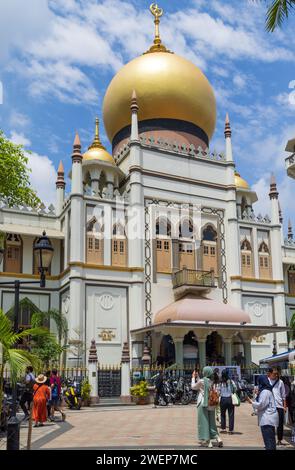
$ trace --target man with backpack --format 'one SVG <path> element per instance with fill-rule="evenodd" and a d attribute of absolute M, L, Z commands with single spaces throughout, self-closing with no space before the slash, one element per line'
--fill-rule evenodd
<path fill-rule="evenodd" d="M 269 367 L 267 373 L 268 378 L 269 382 L 272 387 L 272 392 L 274 396 L 277 411 L 279 420 L 279 423 L 277 429 L 277 445 L 286 445 L 282 442 L 283 440 L 284 416 L 287 409 L 286 395 L 284 383 L 280 378 L 280 373 L 277 367 Z"/>
<path fill-rule="evenodd" d="M 53 422 L 54 420 L 54 411 L 58 411 L 60 412 L 62 417 L 62 421 L 65 421 L 66 416 L 64 412 L 62 411 L 61 406 L 61 380 L 58 374 L 56 369 L 52 369 L 50 378 L 51 398 L 51 413 L 50 418 Z"/>
<path fill-rule="evenodd" d="M 25 388 L 24 392 L 21 397 L 20 404 L 21 407 L 24 413 L 24 419 L 29 419 L 29 416 L 30 406 L 33 399 L 33 387 L 35 383 L 35 377 L 33 373 L 33 367 L 29 365 L 26 369 L 25 380 Z"/>

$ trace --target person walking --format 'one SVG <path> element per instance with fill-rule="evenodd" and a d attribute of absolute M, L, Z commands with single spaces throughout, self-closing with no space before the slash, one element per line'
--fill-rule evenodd
<path fill-rule="evenodd" d="M 287 444 L 282 443 L 283 439 L 284 425 L 284 416 L 287 409 L 286 395 L 284 383 L 280 378 L 280 373 L 278 368 L 274 367 L 270 367 L 267 372 L 268 380 L 272 387 L 272 391 L 274 396 L 278 415 L 279 419 L 279 423 L 277 429 L 277 445 L 282 446 Z"/>
<path fill-rule="evenodd" d="M 215 407 L 216 407 L 218 400 L 218 396 L 216 392 L 216 388 L 213 383 L 213 369 L 210 367 L 203 367 L 203 378 L 201 379 L 197 371 L 195 370 L 192 375 L 191 388 L 199 391 L 197 403 L 198 427 L 198 436 L 201 446 L 205 446 L 210 448 L 213 447 L 212 440 L 216 440 L 219 447 L 223 447 L 223 442 L 219 436 L 216 425 Z M 215 398 L 215 405 L 211 404 L 213 395 Z"/>
<path fill-rule="evenodd" d="M 45 373 L 46 379 L 45 386 L 46 384 L 49 388 L 50 392 L 50 397 L 48 401 L 47 402 L 47 406 L 46 404 L 47 410 L 47 419 L 50 421 L 54 421 L 54 420 L 51 415 L 51 409 L 52 405 L 51 400 L 51 392 L 50 381 L 51 371 L 49 370 Z"/>
<path fill-rule="evenodd" d="M 25 388 L 24 392 L 21 397 L 20 404 L 21 407 L 24 413 L 24 419 L 29 419 L 29 416 L 30 406 L 33 399 L 33 388 L 35 381 L 35 377 L 33 373 L 33 367 L 29 365 L 26 369 L 25 380 Z"/>
<path fill-rule="evenodd" d="M 46 375 L 41 374 L 36 378 L 36 382 L 33 388 L 33 419 L 35 423 L 34 427 L 43 426 L 47 419 L 47 410 L 46 408 L 47 402 L 50 398 L 50 389 L 45 383 L 47 379 Z"/>
<path fill-rule="evenodd" d="M 165 403 L 165 405 L 168 405 L 168 403 L 167 399 L 165 395 L 164 386 L 164 379 L 163 370 L 160 369 L 159 373 L 156 377 L 155 382 L 156 392 L 154 400 L 154 408 L 156 408 L 159 404 L 159 399 L 161 396 L 161 398 Z"/>
<path fill-rule="evenodd" d="M 57 369 L 52 369 L 50 378 L 51 398 L 51 414 L 52 422 L 54 419 L 54 411 L 56 411 L 60 412 L 62 419 L 62 421 L 65 421 L 66 417 L 65 413 L 62 411 L 61 406 L 61 380 L 57 372 Z"/>
<path fill-rule="evenodd" d="M 258 425 L 260 426 L 263 439 L 266 450 L 276 450 L 276 445 L 275 430 L 279 423 L 279 416 L 277 412 L 276 404 L 275 399 L 272 388 L 267 376 L 260 376 L 258 380 L 259 390 L 258 394 L 255 401 L 253 401 L 247 396 L 246 400 L 252 405 L 258 416 Z"/>
<path fill-rule="evenodd" d="M 234 428 L 234 406 L 232 402 L 232 394 L 236 392 L 237 388 L 234 382 L 230 379 L 229 374 L 227 369 L 222 371 L 221 380 L 219 387 L 220 395 L 221 422 L 221 433 L 226 433 L 226 411 L 228 412 L 229 424 L 229 434 L 233 434 Z"/>
<path fill-rule="evenodd" d="M 216 387 L 217 389 L 219 388 L 220 380 L 219 372 L 219 368 L 214 368 L 213 373 L 213 383 Z M 219 402 L 215 409 L 216 415 L 216 422 L 220 423 L 220 404 Z"/>

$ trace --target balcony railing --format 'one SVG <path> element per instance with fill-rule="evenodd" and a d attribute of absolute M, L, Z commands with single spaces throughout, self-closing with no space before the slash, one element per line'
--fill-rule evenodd
<path fill-rule="evenodd" d="M 214 271 L 209 271 L 193 270 L 185 268 L 172 274 L 172 281 L 174 289 L 182 286 L 193 286 L 206 287 L 210 288 L 215 287 Z"/>

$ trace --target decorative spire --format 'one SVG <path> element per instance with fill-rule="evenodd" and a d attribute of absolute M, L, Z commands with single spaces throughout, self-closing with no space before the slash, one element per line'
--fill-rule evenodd
<path fill-rule="evenodd" d="M 288 225 L 288 240 L 293 240 L 293 234 L 292 225 L 290 220 L 289 218 Z"/>
<path fill-rule="evenodd" d="M 272 172 L 270 183 L 270 191 L 269 195 L 270 199 L 278 199 L 278 196 L 279 194 L 277 190 L 276 184 L 276 180 L 274 175 Z"/>
<path fill-rule="evenodd" d="M 81 144 L 78 132 L 76 132 L 75 138 L 74 140 L 73 147 L 72 162 L 75 163 L 81 163 L 83 157 L 81 153 Z"/>
<path fill-rule="evenodd" d="M 160 18 L 163 14 L 164 10 L 154 3 L 153 2 L 150 6 L 150 11 L 154 17 L 155 31 L 155 35 L 154 39 L 153 44 L 150 48 L 146 53 L 160 52 L 164 52 L 173 53 L 167 49 L 162 43 L 159 30 Z"/>
<path fill-rule="evenodd" d="M 128 342 L 124 342 L 123 348 L 122 350 L 122 354 L 121 363 L 129 363 L 130 361 L 130 357 L 129 346 Z"/>
<path fill-rule="evenodd" d="M 96 345 L 95 339 L 92 339 L 91 341 L 91 345 L 89 351 L 88 362 L 98 362 L 97 350 Z"/>
<path fill-rule="evenodd" d="M 59 189 L 59 188 L 63 189 L 65 188 L 64 173 L 64 169 L 62 161 L 60 161 L 59 166 L 57 172 L 56 188 Z"/>
<path fill-rule="evenodd" d="M 100 140 L 99 133 L 99 120 L 97 116 L 95 119 L 95 135 L 94 139 L 92 143 L 88 148 L 88 150 L 95 148 L 100 149 L 106 150 L 104 146 L 102 144 Z"/>
<path fill-rule="evenodd" d="M 224 132 L 225 138 L 231 137 L 231 129 L 230 125 L 229 116 L 227 112 L 226 114 L 225 124 L 225 128 Z"/>
<path fill-rule="evenodd" d="M 139 108 L 138 106 L 137 99 L 136 91 L 134 90 L 133 89 L 131 100 L 131 104 L 130 108 L 132 112 L 137 112 Z"/>

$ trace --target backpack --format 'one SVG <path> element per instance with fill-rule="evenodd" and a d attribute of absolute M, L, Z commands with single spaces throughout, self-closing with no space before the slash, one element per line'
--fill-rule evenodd
<path fill-rule="evenodd" d="M 56 381 L 55 380 L 54 385 L 51 391 L 51 395 L 53 399 L 58 398 L 58 386 Z"/>
<path fill-rule="evenodd" d="M 214 384 L 210 386 L 208 397 L 208 406 L 213 407 L 213 406 L 217 406 L 219 403 L 219 394 Z"/>

